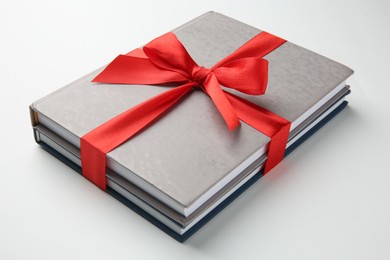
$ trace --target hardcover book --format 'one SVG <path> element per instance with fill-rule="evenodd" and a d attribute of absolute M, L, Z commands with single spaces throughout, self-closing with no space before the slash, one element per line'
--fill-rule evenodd
<path fill-rule="evenodd" d="M 107 154 L 107 191 L 173 237 L 180 241 L 186 239 L 257 179 L 262 175 L 261 170 L 267 158 L 268 144 L 271 139 L 243 122 L 237 130 L 230 131 L 209 97 L 201 91 L 192 91 L 187 97 L 157 121 L 130 140 Z M 350 92 L 345 80 L 353 73 L 348 67 L 287 41 L 264 57 L 269 63 L 267 94 L 259 96 L 243 94 L 234 90 L 235 94 L 292 122 L 286 153 L 291 151 L 346 105 L 344 97 Z M 100 125 L 126 110 L 166 90 L 166 86 L 112 84 L 98 84 L 90 82 L 105 68 L 101 68 L 39 100 L 30 105 L 32 123 L 36 141 L 53 154 L 78 171 L 81 171 L 80 152 L 80 138 Z M 209 12 L 172 31 L 184 46 L 195 61 L 205 67 L 210 67 L 234 51 L 262 31 L 218 13 Z"/>

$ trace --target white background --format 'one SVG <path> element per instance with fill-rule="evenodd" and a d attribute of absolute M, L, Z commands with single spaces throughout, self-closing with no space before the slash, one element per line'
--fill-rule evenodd
<path fill-rule="evenodd" d="M 0 4 L 0 104 L 1 108 L 0 191 L 0 259 L 259 259 L 390 259 L 390 212 L 389 125 L 390 97 L 388 77 L 390 73 L 390 1 L 382 1 L 178 1 L 31 1 L 2 0 Z M 349 81 L 353 92 L 348 98 L 350 106 L 287 158 L 272 172 L 251 188 L 184 244 L 180 244 L 111 197 L 101 191 L 35 144 L 29 120 L 28 105 L 37 99 L 105 64 L 119 54 L 133 49 L 209 10 L 217 11 L 272 33 L 354 68 L 355 73 Z"/>

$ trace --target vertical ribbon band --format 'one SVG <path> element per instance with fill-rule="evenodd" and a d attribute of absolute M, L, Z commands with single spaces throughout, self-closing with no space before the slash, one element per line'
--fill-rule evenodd
<path fill-rule="evenodd" d="M 247 42 L 234 52 L 209 69 L 198 65 L 190 56 L 185 48 L 173 33 L 168 33 L 155 39 L 141 49 L 137 49 L 125 55 L 120 55 L 109 64 L 93 81 L 96 82 L 116 84 L 160 84 L 179 83 L 179 87 L 173 87 L 162 93 L 131 108 L 94 129 L 82 137 L 80 143 L 82 167 L 83 175 L 103 190 L 106 190 L 106 154 L 130 139 L 165 113 L 196 87 L 200 88 L 210 97 L 229 128 L 232 132 L 239 124 L 241 120 L 271 138 L 268 151 L 268 158 L 265 165 L 264 174 L 278 164 L 283 158 L 289 134 L 290 125 L 289 121 L 259 106 L 222 89 L 220 85 L 251 95 L 260 95 L 265 93 L 268 79 L 268 61 L 262 57 L 280 46 L 286 41 L 263 31 Z"/>

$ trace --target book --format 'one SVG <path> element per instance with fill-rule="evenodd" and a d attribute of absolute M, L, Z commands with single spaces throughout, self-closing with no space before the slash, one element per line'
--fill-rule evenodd
<path fill-rule="evenodd" d="M 267 156 L 268 137 L 243 123 L 238 130 L 230 132 L 208 96 L 200 91 L 194 91 L 178 105 L 151 126 L 129 141 L 107 154 L 107 179 L 108 191 L 122 201 L 136 205 L 156 223 L 178 240 L 186 238 L 217 209 L 258 176 Z M 288 147 L 294 147 L 321 122 L 325 120 L 345 106 L 344 97 L 350 92 L 345 80 L 354 72 L 347 67 L 292 43 L 287 42 L 264 57 L 269 61 L 269 80 L 266 94 L 261 96 L 252 96 L 234 92 L 238 95 L 287 119 L 292 122 Z M 35 102 L 30 106 L 36 141 L 78 170 L 80 166 L 79 146 L 81 137 L 101 124 L 122 112 L 166 90 L 163 86 L 95 84 L 90 81 L 104 68 L 101 68 Z M 173 31 L 197 63 L 208 68 L 232 52 L 261 31 L 255 28 L 218 13 L 208 12 Z"/>

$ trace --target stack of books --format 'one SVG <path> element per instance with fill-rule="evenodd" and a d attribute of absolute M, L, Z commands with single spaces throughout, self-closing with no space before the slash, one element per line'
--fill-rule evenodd
<path fill-rule="evenodd" d="M 127 142 L 107 154 L 107 167 L 106 172 L 107 192 L 168 234 L 179 241 L 184 241 L 263 175 L 262 169 L 267 157 L 267 151 L 270 138 L 243 122 L 238 129 L 230 132 L 210 98 L 201 91 L 192 91 L 186 98 L 152 125 Z M 291 122 L 291 127 L 285 155 L 293 150 L 346 106 L 345 98 L 350 92 L 346 80 L 353 72 L 350 68 L 292 43 L 287 42 L 264 57 L 269 63 L 268 86 L 265 95 L 255 96 L 234 92 L 238 96 L 267 109 Z M 80 148 L 80 137 L 124 111 L 167 90 L 164 86 L 109 84 L 98 84 L 90 82 L 104 69 L 101 68 L 52 93 L 33 103 L 30 108 L 35 140 L 45 149 L 77 171 L 81 173 Z M 262 31 L 218 13 L 209 12 L 177 28 L 173 31 L 195 61 L 209 68 Z"/>

